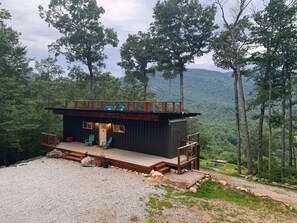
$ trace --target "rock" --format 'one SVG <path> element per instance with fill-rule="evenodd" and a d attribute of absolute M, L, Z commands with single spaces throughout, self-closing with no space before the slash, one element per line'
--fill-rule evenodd
<path fill-rule="evenodd" d="M 63 157 L 63 153 L 60 151 L 56 149 L 55 149 L 51 151 L 46 154 L 47 157 L 50 158 L 62 158 Z"/>
<path fill-rule="evenodd" d="M 151 176 L 150 175 L 145 173 L 142 173 L 142 176 L 147 177 Z"/>
<path fill-rule="evenodd" d="M 259 179 L 258 177 L 254 176 L 251 178 L 251 180 L 256 181 L 260 180 Z"/>
<path fill-rule="evenodd" d="M 251 175 L 249 175 L 244 178 L 249 180 L 253 178 L 253 176 Z"/>
<path fill-rule="evenodd" d="M 151 171 L 149 175 L 153 176 L 151 175 L 156 171 L 152 170 Z"/>
<path fill-rule="evenodd" d="M 152 177 L 159 176 L 163 176 L 163 174 L 157 171 L 154 171 L 151 175 Z"/>
<path fill-rule="evenodd" d="M 249 190 L 245 188 L 241 187 L 236 187 L 237 190 L 239 190 L 243 191 L 247 193 L 249 193 Z"/>
<path fill-rule="evenodd" d="M 81 165 L 84 167 L 95 167 L 96 165 L 96 163 L 95 158 L 93 158 L 88 156 L 84 158 L 81 160 Z"/>
<path fill-rule="evenodd" d="M 219 180 L 218 183 L 219 183 L 223 186 L 225 187 L 227 184 L 227 182 L 223 180 Z"/>
<path fill-rule="evenodd" d="M 177 171 L 175 169 L 171 168 L 170 171 L 172 173 L 177 173 Z"/>
<path fill-rule="evenodd" d="M 254 193 L 255 196 L 260 197 L 265 197 L 267 196 L 260 193 Z"/>
<path fill-rule="evenodd" d="M 189 191 L 195 193 L 197 190 L 198 189 L 194 186 L 190 188 L 189 187 Z"/>

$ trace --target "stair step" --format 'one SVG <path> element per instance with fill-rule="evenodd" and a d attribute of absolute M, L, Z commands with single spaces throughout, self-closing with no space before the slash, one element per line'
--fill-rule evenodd
<path fill-rule="evenodd" d="M 78 156 L 70 154 L 68 154 L 64 156 L 64 159 L 67 159 L 80 162 L 83 158 L 83 156 Z"/>
<path fill-rule="evenodd" d="M 170 172 L 170 167 L 166 166 L 162 168 L 157 171 L 161 173 L 163 174 L 167 174 L 166 173 Z"/>
<path fill-rule="evenodd" d="M 160 163 L 154 166 L 154 170 L 158 171 L 163 168 L 166 167 L 166 163 L 162 162 L 163 163 Z"/>
<path fill-rule="evenodd" d="M 85 155 L 81 153 L 77 152 L 69 152 L 68 154 L 75 156 L 77 156 L 82 157 L 80 156 L 84 157 Z"/>

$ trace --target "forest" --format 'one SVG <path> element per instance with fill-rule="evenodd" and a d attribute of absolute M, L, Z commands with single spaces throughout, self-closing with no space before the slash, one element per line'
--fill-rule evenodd
<path fill-rule="evenodd" d="M 170 0 L 158 1 L 153 10 L 153 20 L 147 31 L 129 35 L 126 41 L 120 48 L 121 61 L 115 61 L 116 65 L 124 69 L 125 73 L 123 78 L 116 78 L 111 72 L 102 72 L 106 55 L 104 49 L 108 47 L 117 47 L 119 42 L 116 30 L 104 27 L 100 20 L 105 11 L 95 0 L 51 0 L 48 6 L 38 6 L 40 18 L 56 29 L 62 36 L 48 46 L 49 54 L 47 58 L 32 59 L 27 56 L 27 48 L 20 40 L 20 33 L 9 25 L 10 12 L 3 8 L 0 12 L 0 132 L 0 166 L 5 166 L 43 154 L 39 146 L 40 132 L 57 132 L 62 138 L 62 120 L 44 108 L 64 106 L 65 100 L 83 99 L 92 100 L 131 100 L 148 101 L 177 99 L 184 105 L 183 110 L 201 112 L 203 116 L 189 120 L 189 131 L 201 133 L 201 156 L 205 159 L 224 159 L 237 165 L 237 171 L 240 175 L 242 167 L 247 168 L 247 174 L 262 177 L 274 181 L 293 184 L 297 184 L 296 150 L 297 142 L 296 127 L 296 102 L 297 30 L 296 26 L 297 6 L 296 1 L 276 0 L 267 1 L 262 10 L 248 10 L 251 2 L 247 0 L 237 0 L 235 8 L 227 9 L 221 0 L 215 0 L 213 4 L 203 5 L 197 0 Z M 226 70 L 226 73 L 192 69 L 187 69 L 187 65 L 211 51 L 215 65 Z M 57 64 L 59 57 L 64 57 L 70 66 L 67 70 Z M 215 23 L 215 15 L 221 16 L 221 26 Z"/>

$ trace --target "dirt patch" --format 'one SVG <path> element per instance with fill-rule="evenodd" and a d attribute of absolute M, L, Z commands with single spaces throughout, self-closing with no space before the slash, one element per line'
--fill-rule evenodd
<path fill-rule="evenodd" d="M 248 189 L 250 192 L 258 196 L 266 196 L 278 201 L 282 202 L 285 204 L 297 209 L 297 192 L 292 190 L 282 188 L 278 188 L 274 186 L 267 185 L 247 180 L 242 178 L 230 176 L 214 172 L 210 172 L 212 176 L 213 177 L 218 180 L 222 180 L 226 181 L 229 185 L 231 185 L 235 187 L 239 187 Z"/>
<path fill-rule="evenodd" d="M 168 173 L 163 176 L 158 176 L 150 178 L 153 180 L 153 181 L 163 185 L 173 186 L 180 189 L 188 189 L 206 177 L 206 174 L 197 172 L 195 171 L 189 171 L 179 175 L 175 173 Z"/>

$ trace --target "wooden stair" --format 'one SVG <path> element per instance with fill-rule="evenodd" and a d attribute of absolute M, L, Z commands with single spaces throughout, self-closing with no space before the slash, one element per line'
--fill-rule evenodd
<path fill-rule="evenodd" d="M 163 175 L 170 172 L 170 168 L 169 165 L 168 167 L 166 163 L 162 162 L 154 166 L 154 170 L 159 172 L 163 174 Z"/>
<path fill-rule="evenodd" d="M 68 152 L 70 153 L 66 153 L 63 158 L 65 159 L 72 160 L 77 162 L 81 162 L 81 160 L 85 157 L 84 154 L 77 152 Z"/>

